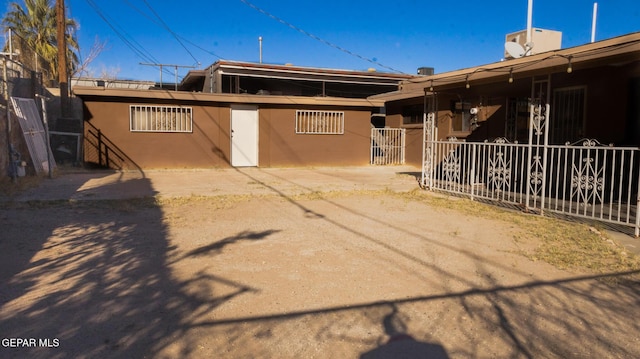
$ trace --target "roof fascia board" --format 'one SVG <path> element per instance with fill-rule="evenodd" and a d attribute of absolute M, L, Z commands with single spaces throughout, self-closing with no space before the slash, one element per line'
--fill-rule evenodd
<path fill-rule="evenodd" d="M 568 58 L 571 57 L 573 67 L 580 64 L 597 63 L 607 58 L 627 57 L 634 52 L 640 53 L 640 32 L 620 37 L 570 48 L 546 52 L 521 58 L 502 61 L 484 65 L 406 80 L 400 83 L 400 89 L 410 90 L 429 88 L 432 82 L 436 86 L 459 84 L 466 82 L 468 76 L 469 82 L 507 76 L 512 68 L 514 74 L 534 74 L 549 70 L 560 71 L 568 65 Z"/>
<path fill-rule="evenodd" d="M 420 97 L 425 95 L 425 90 L 421 88 L 419 89 L 413 89 L 410 91 L 396 91 L 369 96 L 367 99 L 374 101 L 380 100 L 385 101 L 393 101 L 409 99 Z"/>
<path fill-rule="evenodd" d="M 351 84 L 376 85 L 387 86 L 396 86 L 400 83 L 401 79 L 394 80 L 390 80 L 387 82 L 379 82 L 362 80 L 340 79 L 333 76 L 324 76 L 317 74 L 312 74 L 305 76 L 294 76 L 276 75 L 265 73 L 259 74 L 261 73 L 251 72 L 252 73 L 237 71 L 239 72 L 231 71 L 223 71 L 225 70 L 219 72 L 220 74 L 241 76 L 253 78 L 263 78 L 289 80 L 300 80 L 314 82 L 331 82 Z"/>
<path fill-rule="evenodd" d="M 245 71 L 250 73 L 256 71 L 286 73 L 306 75 L 325 76 L 352 77 L 381 79 L 393 81 L 399 81 L 416 77 L 411 75 L 390 74 L 374 72 L 363 72 L 342 70 L 320 69 L 296 67 L 287 68 L 287 67 L 261 65 L 259 66 L 251 64 L 237 63 L 227 64 L 229 63 L 223 63 L 216 67 L 216 69 L 221 69 L 221 71 L 229 72 L 230 69 Z"/>
<path fill-rule="evenodd" d="M 143 90 L 121 89 L 108 89 L 97 87 L 75 87 L 73 93 L 80 97 L 93 97 L 159 100 L 191 101 L 200 102 L 262 104 L 285 105 L 311 105 L 334 106 L 357 107 L 380 107 L 384 106 L 384 101 L 380 100 L 358 99 L 329 97 L 282 96 L 266 95 L 253 95 L 239 94 L 178 92 L 165 90 Z"/>

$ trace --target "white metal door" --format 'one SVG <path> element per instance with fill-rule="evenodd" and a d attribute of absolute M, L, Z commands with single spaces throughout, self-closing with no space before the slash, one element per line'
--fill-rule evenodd
<path fill-rule="evenodd" d="M 258 111 L 256 107 L 252 106 L 234 106 L 231 110 L 231 165 L 237 167 L 258 166 Z"/>

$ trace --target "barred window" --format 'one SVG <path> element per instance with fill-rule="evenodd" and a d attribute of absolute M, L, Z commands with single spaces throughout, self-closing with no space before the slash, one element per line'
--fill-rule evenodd
<path fill-rule="evenodd" d="M 296 113 L 295 128 L 296 134 L 344 134 L 344 112 L 338 111 L 317 111 L 297 110 Z"/>
<path fill-rule="evenodd" d="M 570 87 L 557 89 L 554 92 L 552 108 L 551 127 L 549 133 L 549 142 L 553 144 L 561 144 L 567 142 L 575 142 L 585 137 L 585 109 L 586 87 Z"/>
<path fill-rule="evenodd" d="M 172 106 L 142 105 L 130 105 L 130 130 L 133 132 L 183 132 L 192 133 L 192 107 Z"/>

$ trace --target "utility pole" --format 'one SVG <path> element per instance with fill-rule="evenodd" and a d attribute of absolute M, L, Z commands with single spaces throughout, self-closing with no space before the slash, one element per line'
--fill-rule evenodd
<path fill-rule="evenodd" d="M 70 117 L 69 113 L 68 82 L 68 76 L 66 35 L 66 26 L 65 7 L 64 0 L 56 0 L 57 37 L 58 51 L 58 67 L 59 79 L 60 97 L 61 115 L 64 119 Z"/>

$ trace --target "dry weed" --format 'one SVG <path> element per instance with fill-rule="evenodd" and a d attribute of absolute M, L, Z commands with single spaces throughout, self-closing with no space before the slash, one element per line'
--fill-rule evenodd
<path fill-rule="evenodd" d="M 421 191 L 416 191 L 402 194 L 403 198 L 422 201 L 446 210 L 479 217 L 502 221 L 513 224 L 519 230 L 514 235 L 514 241 L 519 244 L 534 244 L 530 249 L 523 249 L 519 253 L 535 261 L 541 260 L 562 269 L 591 274 L 620 273 L 632 273 L 625 278 L 619 277 L 607 277 L 609 282 L 632 281 L 640 281 L 640 256 L 628 251 L 621 245 L 615 242 L 604 232 L 584 223 L 575 223 L 507 209 L 462 198 L 435 195 Z"/>

